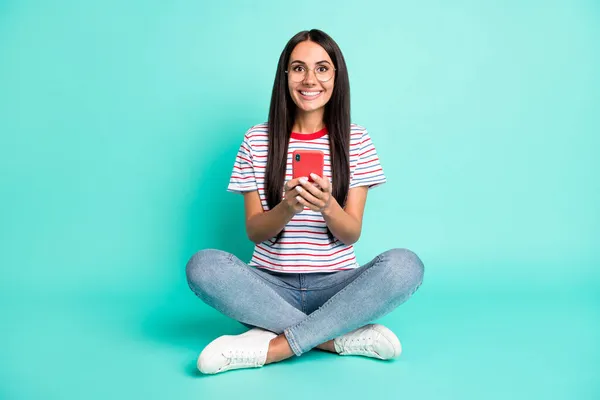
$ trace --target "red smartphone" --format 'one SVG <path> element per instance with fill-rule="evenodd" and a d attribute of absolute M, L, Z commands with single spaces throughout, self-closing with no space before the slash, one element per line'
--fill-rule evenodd
<path fill-rule="evenodd" d="M 316 150 L 295 150 L 293 153 L 292 166 L 294 179 L 302 176 L 307 177 L 310 182 L 314 182 L 310 175 L 311 172 L 323 178 L 324 155 L 322 151 Z"/>

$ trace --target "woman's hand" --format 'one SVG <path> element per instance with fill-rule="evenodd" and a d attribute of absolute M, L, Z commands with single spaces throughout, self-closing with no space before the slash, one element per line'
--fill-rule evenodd
<path fill-rule="evenodd" d="M 328 179 L 325 179 L 315 174 L 311 174 L 311 178 L 315 181 L 316 185 L 308 181 L 308 179 L 303 177 L 296 180 L 301 184 L 295 187 L 296 192 L 299 194 L 296 198 L 299 205 L 307 207 L 314 211 L 323 212 L 330 205 L 332 197 L 330 184 Z"/>
<path fill-rule="evenodd" d="M 299 185 L 302 178 L 297 178 L 289 181 L 285 183 L 284 187 L 285 195 L 284 201 L 289 211 L 294 215 L 299 213 L 303 211 L 304 207 L 301 203 L 298 202 L 298 195 L 302 190 Z"/>

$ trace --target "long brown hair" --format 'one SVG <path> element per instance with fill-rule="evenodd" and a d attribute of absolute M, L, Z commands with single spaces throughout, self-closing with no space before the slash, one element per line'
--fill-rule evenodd
<path fill-rule="evenodd" d="M 286 169 L 288 148 L 296 110 L 296 106 L 289 92 L 286 71 L 292 51 L 302 41 L 310 40 L 320 45 L 328 54 L 332 60 L 335 68 L 335 82 L 332 96 L 325 106 L 323 121 L 328 131 L 332 177 L 332 195 L 343 208 L 345 203 L 350 181 L 349 155 L 350 133 L 350 96 L 349 79 L 346 64 L 342 53 L 336 42 L 323 31 L 315 29 L 300 32 L 289 40 L 280 56 L 275 77 L 271 99 L 268 122 L 268 155 L 265 176 L 265 191 L 268 208 L 272 209 L 281 202 Z M 284 230 L 277 235 L 275 241 L 279 240 Z M 328 229 L 329 238 L 333 241 L 333 236 Z"/>

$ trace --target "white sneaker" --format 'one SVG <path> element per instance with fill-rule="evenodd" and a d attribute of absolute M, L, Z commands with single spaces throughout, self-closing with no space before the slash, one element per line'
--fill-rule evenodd
<path fill-rule="evenodd" d="M 197 366 L 200 371 L 205 374 L 214 374 L 230 370 L 244 368 L 254 368 L 264 366 L 266 359 L 270 341 L 278 335 L 274 333 L 260 328 L 254 328 L 242 334 L 238 335 L 224 335 L 214 340 L 206 346 L 200 355 L 197 362 Z"/>
<path fill-rule="evenodd" d="M 358 355 L 377 358 L 385 360 L 395 358 L 401 354 L 402 348 L 399 340 L 391 330 L 380 324 L 369 324 L 334 339 L 334 346 L 336 351 L 341 355 Z"/>

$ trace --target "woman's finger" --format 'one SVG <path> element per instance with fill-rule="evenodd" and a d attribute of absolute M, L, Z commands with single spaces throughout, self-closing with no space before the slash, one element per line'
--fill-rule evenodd
<path fill-rule="evenodd" d="M 329 181 L 313 173 L 311 173 L 311 178 L 320 186 L 322 191 L 328 192 L 330 191 L 329 186 Z"/>
<path fill-rule="evenodd" d="M 315 206 L 319 209 L 321 209 L 325 204 L 323 201 L 318 198 L 314 196 L 308 191 L 301 186 L 297 186 L 296 189 L 302 198 L 306 200 L 310 203 Z M 314 188 L 314 190 L 319 190 L 315 188 Z M 312 187 L 312 184 L 308 184 L 311 185 Z"/>
<path fill-rule="evenodd" d="M 311 194 L 315 197 L 319 199 L 321 199 L 323 195 L 323 194 L 320 188 L 319 188 L 314 184 L 305 180 L 306 181 L 300 180 L 300 182 L 301 186 L 297 186 L 296 189 L 301 188 L 308 191 Z"/>
<path fill-rule="evenodd" d="M 299 177 L 301 178 L 295 178 L 288 181 L 284 184 L 284 190 L 287 191 L 294 189 L 294 188 L 300 184 L 300 179 L 302 179 L 303 177 Z M 305 180 L 306 178 L 304 177 Z"/>
<path fill-rule="evenodd" d="M 314 211 L 319 211 L 319 208 L 305 199 L 299 195 L 296 198 L 298 202 L 299 203 L 309 208 Z"/>

